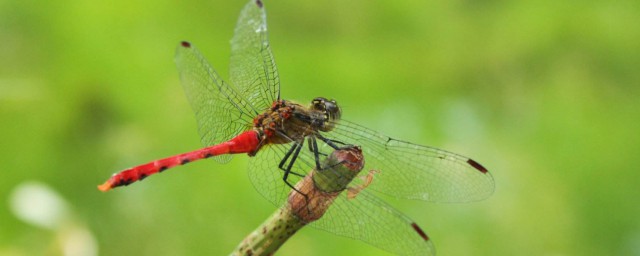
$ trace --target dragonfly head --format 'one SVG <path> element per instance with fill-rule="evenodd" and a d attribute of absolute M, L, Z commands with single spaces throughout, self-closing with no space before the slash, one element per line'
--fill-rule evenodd
<path fill-rule="evenodd" d="M 322 97 L 314 98 L 311 104 L 311 109 L 323 112 L 323 121 L 321 126 L 320 124 L 319 130 L 325 132 L 331 131 L 334 127 L 336 122 L 340 119 L 341 115 L 341 110 L 336 101 L 332 99 L 330 100 Z"/>

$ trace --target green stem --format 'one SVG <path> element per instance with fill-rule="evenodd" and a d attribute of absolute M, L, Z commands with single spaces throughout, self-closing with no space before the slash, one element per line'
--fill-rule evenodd
<path fill-rule="evenodd" d="M 364 166 L 364 161 L 360 147 L 355 146 L 337 150 L 324 160 L 322 164 L 326 169 L 321 171 L 313 170 L 294 186 L 300 193 L 292 190 L 289 195 L 286 204 L 279 209 L 255 230 L 244 239 L 232 253 L 233 256 L 273 255 L 290 237 L 307 224 L 322 217 L 335 198 L 341 193 Z"/>
<path fill-rule="evenodd" d="M 290 237 L 306 224 L 292 214 L 284 207 L 279 209 L 273 214 L 262 224 L 242 241 L 231 255 L 237 256 L 244 255 L 271 255 L 277 251 L 281 245 L 285 243 Z"/>

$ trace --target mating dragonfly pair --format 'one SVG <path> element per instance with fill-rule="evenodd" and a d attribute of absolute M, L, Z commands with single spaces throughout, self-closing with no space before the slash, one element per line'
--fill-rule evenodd
<path fill-rule="evenodd" d="M 206 148 L 162 159 L 128 169 L 114 175 L 98 188 L 103 191 L 129 184 L 169 168 L 210 157 L 221 163 L 229 162 L 232 154 L 245 153 L 250 156 L 249 176 L 256 189 L 276 206 L 282 206 L 294 185 L 313 170 L 322 170 L 321 160 L 335 150 L 353 144 L 361 147 L 365 160 L 365 170 L 374 171 L 361 173 L 362 179 L 354 179 L 354 187 L 356 182 L 366 183 L 366 188 L 359 191 L 355 197 L 344 194 L 337 197 L 322 218 L 311 224 L 316 227 L 337 234 L 361 240 L 388 251 L 398 254 L 434 255 L 433 245 L 425 233 L 409 218 L 374 195 L 377 192 L 396 197 L 437 202 L 467 202 L 485 199 L 493 193 L 494 181 L 487 169 L 472 159 L 446 151 L 390 138 L 363 126 L 342 119 L 342 113 L 336 101 L 320 97 L 316 98 L 307 106 L 281 99 L 279 76 L 267 36 L 266 14 L 261 0 L 252 0 L 242 10 L 231 42 L 230 83 L 225 82 L 192 44 L 183 41 L 178 47 L 175 59 L 186 95 L 195 113 L 202 142 Z"/>

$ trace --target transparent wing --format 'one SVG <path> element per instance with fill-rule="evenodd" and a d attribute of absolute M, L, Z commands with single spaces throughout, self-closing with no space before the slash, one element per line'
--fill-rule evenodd
<path fill-rule="evenodd" d="M 261 1 L 251 0 L 243 9 L 238 20 L 231 43 L 230 77 L 231 83 L 237 87 L 240 93 L 246 97 L 249 101 L 259 103 L 255 106 L 260 110 L 268 108 L 275 100 L 279 99 L 279 78 L 273 55 L 271 51 L 268 39 L 266 16 L 265 9 Z"/>
<path fill-rule="evenodd" d="M 264 196 L 268 200 L 278 207 L 285 203 L 287 196 L 291 189 L 283 180 L 284 171 L 280 169 L 278 165 L 282 161 L 287 151 L 293 146 L 293 142 L 289 144 L 272 144 L 263 146 L 257 154 L 249 160 L 249 168 L 248 172 L 250 180 L 258 192 Z M 306 176 L 315 166 L 315 161 L 309 150 L 305 147 L 300 152 L 291 170 L 301 175 L 290 174 L 287 180 L 294 186 L 301 178 L 300 176 Z"/>
<path fill-rule="evenodd" d="M 292 142 L 288 144 L 269 144 L 262 147 L 254 157 L 250 158 L 248 174 L 250 179 L 256 190 L 268 200 L 278 207 L 282 205 L 286 200 L 287 196 L 291 189 L 283 180 L 284 171 L 279 168 L 280 163 L 286 154 L 294 144 Z M 290 184 L 294 185 L 311 171 L 315 166 L 315 158 L 306 142 L 295 160 L 291 169 L 295 174 L 289 174 L 287 180 Z M 318 149 L 321 155 L 321 161 L 335 149 L 321 142 Z"/>
<path fill-rule="evenodd" d="M 494 190 L 494 182 L 492 176 L 483 166 L 471 159 L 457 154 L 434 148 L 415 144 L 387 137 L 365 127 L 341 119 L 333 131 L 321 134 L 327 138 L 347 144 L 356 144 L 362 147 L 366 163 L 365 170 L 376 170 L 380 172 L 375 176 L 375 180 L 367 190 L 375 190 L 395 197 L 440 202 L 466 202 L 482 200 L 490 196 Z"/>
<path fill-rule="evenodd" d="M 175 59 L 186 95 L 196 115 L 202 143 L 206 146 L 214 145 L 227 140 L 250 127 L 253 117 L 267 109 L 279 96 L 279 79 L 273 56 L 271 52 L 267 36 L 266 16 L 262 3 L 258 0 L 249 2 L 242 11 L 231 42 L 232 53 L 230 67 L 230 80 L 236 87 L 224 82 L 197 49 L 188 42 L 184 42 L 178 47 Z M 223 155 L 214 157 L 218 162 L 226 162 L 231 159 L 231 155 Z"/>
<path fill-rule="evenodd" d="M 435 250 L 433 245 L 427 236 L 411 219 L 373 195 L 367 192 L 368 187 L 365 191 L 360 191 L 356 197 L 348 200 L 346 192 L 341 193 L 334 201 L 323 217 L 316 221 L 311 223 L 312 226 L 339 235 L 361 240 L 379 248 L 400 255 L 435 255 Z M 375 184 L 375 180 L 371 185 Z"/>
<path fill-rule="evenodd" d="M 227 140 L 249 128 L 253 118 L 256 114 L 249 102 L 230 85 L 224 82 L 198 50 L 188 42 L 182 42 L 177 49 L 175 60 L 183 87 L 188 100 L 195 113 L 202 144 L 206 146 L 214 145 Z M 231 159 L 231 155 L 222 155 L 214 157 L 218 162 L 226 162 Z"/>
<path fill-rule="evenodd" d="M 367 192 L 368 188 L 358 193 L 355 199 L 347 199 L 346 191 L 340 194 L 322 218 L 311 224 L 312 226 L 335 234 L 360 240 L 382 249 L 401 255 L 434 255 L 434 249 L 432 244 L 416 224 L 404 215 L 373 195 Z M 291 190 L 283 181 L 283 171 L 279 170 L 278 165 L 282 158 L 293 144 L 284 145 L 269 145 L 259 151 L 257 155 L 250 160 L 249 176 L 253 184 L 260 193 L 277 207 L 284 205 Z M 304 176 L 315 167 L 315 159 L 310 150 L 305 146 L 301 151 L 292 168 L 293 171 Z M 302 177 L 291 174 L 288 179 L 290 183 L 295 185 Z M 334 149 L 323 144 L 319 151 L 326 155 Z M 356 178 L 349 186 L 354 186 L 363 180 Z M 360 176 L 366 175 L 367 171 L 361 171 Z M 374 180 L 371 187 L 378 181 Z M 365 164 L 369 160 L 365 157 Z"/>

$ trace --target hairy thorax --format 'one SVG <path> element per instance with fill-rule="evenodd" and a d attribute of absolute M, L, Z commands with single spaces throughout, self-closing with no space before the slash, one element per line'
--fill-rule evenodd
<path fill-rule="evenodd" d="M 305 137 L 317 135 L 318 131 L 326 132 L 332 130 L 335 123 L 340 117 L 340 110 L 335 101 L 319 97 L 314 99 L 309 107 L 296 103 L 290 101 L 280 100 L 275 101 L 269 109 L 262 114 L 257 116 L 253 121 L 254 129 L 258 131 L 261 135 L 262 144 L 283 144 L 295 141 L 299 142 L 305 139 Z"/>

